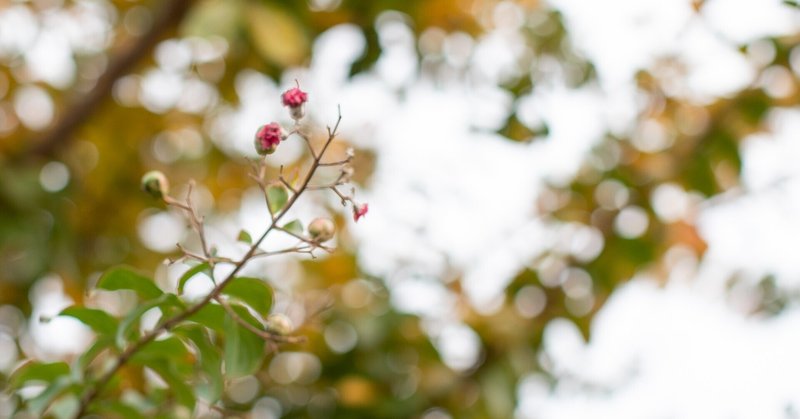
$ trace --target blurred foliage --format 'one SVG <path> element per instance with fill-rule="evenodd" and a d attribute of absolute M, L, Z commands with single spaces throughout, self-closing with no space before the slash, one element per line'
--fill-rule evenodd
<path fill-rule="evenodd" d="M 303 262 L 305 280 L 298 291 L 311 305 L 315 297 L 330 296 L 335 303 L 298 332 L 310 341 L 281 347 L 281 353 L 225 360 L 236 367 L 224 378 L 210 366 L 232 353 L 263 353 L 263 343 L 210 314 L 206 324 L 224 336 L 226 353 L 220 353 L 202 329 L 186 327 L 174 333 L 193 347 L 166 338 L 123 370 L 108 392 L 117 400 L 102 406 L 102 417 L 177 417 L 195 404 L 195 397 L 222 400 L 217 415 L 241 415 L 277 400 L 284 417 L 398 418 L 420 417 L 438 407 L 460 418 L 511 417 L 516 401 L 516 384 L 528 374 L 547 370 L 540 348 L 545 324 L 556 318 L 569 318 L 589 337 L 592 316 L 617 286 L 641 271 L 665 279 L 672 268 L 668 253 L 677 250 L 700 258 L 706 245 L 690 221 L 661 217 L 651 198 L 660 185 L 676 185 L 692 199 L 712 198 L 739 186 L 741 138 L 763 129 L 771 108 L 798 103 L 798 77 L 792 79 L 795 94 L 773 98 L 762 87 L 752 86 L 729 97 L 698 105 L 668 96 L 657 72 L 641 72 L 636 78 L 649 106 L 641 121 L 659 125 L 669 136 L 670 146 L 651 151 L 637 144 L 637 139 L 608 135 L 587 158 L 577 178 L 566 185 L 552 184 L 535 205 L 540 216 L 602 236 L 602 250 L 591 258 L 556 248 L 534 261 L 507 286 L 505 303 L 491 315 L 476 313 L 463 296 L 458 305 L 459 314 L 478 335 L 483 346 L 480 365 L 461 373 L 446 367 L 417 317 L 396 311 L 381 277 L 364 279 L 355 256 L 348 248 L 322 260 Z M 4 56 L 0 64 L 0 307 L 11 304 L 31 316 L 30 289 L 43 277 L 53 272 L 64 280 L 65 293 L 80 304 L 88 287 L 101 273 L 120 263 L 141 267 L 156 267 L 165 256 L 146 249 L 138 239 L 137 223 L 153 203 L 137 192 L 139 175 L 149 169 L 166 170 L 176 185 L 196 178 L 215 198 L 218 212 L 235 210 L 248 183 L 245 166 L 229 160 L 204 134 L 205 117 L 214 111 L 188 112 L 172 108 L 159 113 L 110 99 L 52 156 L 20 155 L 42 132 L 29 127 L 14 115 L 13 93 L 34 84 L 48 93 L 60 115 L 74 96 L 87 92 L 114 54 L 145 31 L 161 1 L 116 0 L 105 4 L 116 18 L 108 44 L 102 51 L 74 54 L 79 77 L 64 89 L 30 79 L 18 56 Z M 224 40 L 228 48 L 224 58 L 192 65 L 191 75 L 214 85 L 222 102 L 236 103 L 235 78 L 245 68 L 278 78 L 286 68 L 308 64 L 315 37 L 339 23 L 357 24 L 367 39 L 367 51 L 354 63 L 351 74 L 368 71 L 381 53 L 374 22 L 382 13 L 390 9 L 404 13 L 417 36 L 431 27 L 478 36 L 492 26 L 484 22 L 495 1 L 439 0 L 348 0 L 327 2 L 231 0 L 198 0 L 171 36 Z M 525 43 L 534 52 L 518 66 L 526 70 L 502 86 L 518 101 L 553 74 L 538 63 L 556 62 L 573 88 L 596 82 L 593 65 L 573 49 L 560 15 L 532 0 L 517 2 L 535 18 L 525 28 Z M 53 392 L 29 401 L 29 411 L 40 415 L 44 398 L 77 391 L 64 362 L 35 362 L 20 369 L 11 377 L 0 372 L 0 384 L 14 386 L 36 381 L 52 383 Z M 91 357 L 129 339 L 140 312 L 121 330 L 117 320 L 92 312 L 71 312 L 103 336 Z M 155 158 L 153 149 L 171 135 L 188 132 L 201 136 L 200 152 L 181 152 L 168 164 Z M 527 126 L 513 112 L 499 133 L 513 141 L 532 142 L 548 134 L 548 126 Z M 787 302 L 770 278 L 763 279 L 763 313 L 778 312 Z M 64 188 L 47 189 L 42 174 L 53 160 L 68 167 L 69 179 Z M 789 55 L 800 39 L 767 39 L 777 53 L 768 65 L 789 68 Z M 620 234 L 619 214 L 629 208 L 649 221 L 639 234 Z M 570 278 L 580 281 L 586 274 L 590 279 L 590 299 L 570 297 Z M 36 1 L 23 6 L 42 16 L 53 8 L 73 7 L 72 2 Z M 258 393 L 244 401 L 231 395 L 251 373 Z M 168 311 L 183 303 L 144 290 L 145 300 Z M 142 365 L 148 364 L 169 386 L 169 390 L 149 388 Z M 158 65 L 151 54 L 130 71 L 138 75 Z M 63 399 L 48 412 L 55 417 L 71 408 Z M 540 309 L 524 308 L 532 294 L 546 303 Z M 321 365 L 315 373 L 313 363 L 297 354 L 313 354 Z M 100 368 L 90 360 L 71 359 L 66 362 Z M 203 380 L 187 387 L 188 378 L 199 371 Z M 369 171 L 371 160 L 356 168 Z M 353 332 L 358 342 L 346 345 Z M 664 66 L 680 66 L 665 59 Z M 290 373 L 280 369 L 301 368 Z"/>

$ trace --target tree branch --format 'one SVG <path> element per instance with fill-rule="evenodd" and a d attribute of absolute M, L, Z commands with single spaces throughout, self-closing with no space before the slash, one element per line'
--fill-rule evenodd
<path fill-rule="evenodd" d="M 283 216 L 288 212 L 307 188 L 317 170 L 320 166 L 322 157 L 335 137 L 341 120 L 341 110 L 333 130 L 328 129 L 328 137 L 321 150 L 317 153 L 308 145 L 314 158 L 306 176 L 295 194 L 290 197 L 283 209 L 274 216 L 269 226 L 259 238 L 251 246 L 246 254 L 234 264 L 234 269 L 208 294 L 202 300 L 180 313 L 170 318 L 160 325 L 147 333 L 121 353 L 111 368 L 103 374 L 87 392 L 81 398 L 79 408 L 74 418 L 78 419 L 85 414 L 91 404 L 119 370 L 125 365 L 130 358 L 148 344 L 156 339 L 160 334 L 170 330 L 186 319 L 190 317 L 219 297 L 225 287 L 230 283 L 249 260 L 256 256 L 260 245 L 272 231 L 279 228 L 278 223 Z"/>
<path fill-rule="evenodd" d="M 77 98 L 70 104 L 64 108 L 64 113 L 54 126 L 40 137 L 29 142 L 34 145 L 27 150 L 26 154 L 51 155 L 61 146 L 69 141 L 75 132 L 97 109 L 107 97 L 118 79 L 131 71 L 140 60 L 147 54 L 166 32 L 175 27 L 180 23 L 193 3 L 193 0 L 172 0 L 164 3 L 157 14 L 151 27 L 144 35 L 132 41 L 115 57 L 111 60 L 106 70 L 98 80 L 95 86 L 85 95 Z"/>

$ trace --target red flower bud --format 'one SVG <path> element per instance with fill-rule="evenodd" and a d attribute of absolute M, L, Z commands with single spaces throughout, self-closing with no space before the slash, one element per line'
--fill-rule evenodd
<path fill-rule="evenodd" d="M 296 87 L 287 91 L 282 94 L 282 101 L 283 105 L 289 107 L 291 117 L 296 121 L 300 119 L 304 116 L 304 105 L 307 100 L 307 93 Z"/>
<path fill-rule="evenodd" d="M 282 95 L 282 101 L 283 105 L 291 108 L 298 107 L 302 106 L 307 100 L 307 93 L 296 87 L 286 91 Z"/>
<path fill-rule="evenodd" d="M 354 205 L 353 208 L 353 217 L 356 222 L 362 217 L 366 215 L 368 211 L 368 205 L 369 204 L 365 203 L 364 204 Z"/>
<path fill-rule="evenodd" d="M 271 154 L 274 152 L 281 141 L 286 139 L 287 135 L 280 125 L 274 122 L 273 123 L 267 124 L 260 127 L 255 136 L 255 147 L 258 154 L 263 155 Z"/>

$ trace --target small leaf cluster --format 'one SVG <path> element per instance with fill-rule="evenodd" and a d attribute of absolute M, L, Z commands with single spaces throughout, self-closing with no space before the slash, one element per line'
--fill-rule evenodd
<path fill-rule="evenodd" d="M 58 315 L 75 318 L 94 331 L 96 338 L 87 351 L 70 363 L 29 361 L 14 372 L 10 379 L 11 388 L 20 390 L 30 386 L 44 384 L 46 389 L 25 403 L 30 413 L 41 417 L 50 406 L 49 413 L 57 417 L 73 417 L 78 414 L 81 400 L 114 364 L 113 358 L 130 354 L 125 366 L 134 374 L 141 374 L 145 368 L 155 374 L 168 385 L 146 402 L 113 397 L 127 385 L 119 382 L 102 390 L 104 401 L 87 407 L 86 414 L 95 414 L 104 417 L 140 417 L 150 412 L 164 417 L 194 412 L 200 398 L 205 405 L 213 405 L 222 399 L 225 381 L 253 374 L 259 370 L 269 350 L 269 341 L 263 337 L 273 332 L 267 326 L 273 305 L 273 290 L 264 280 L 248 277 L 235 277 L 221 290 L 220 303 L 213 302 L 205 305 L 144 345 L 140 343 L 150 332 L 142 330 L 142 315 L 153 309 L 160 311 L 160 320 L 154 331 L 175 316 L 188 311 L 191 306 L 182 295 L 164 291 L 150 278 L 127 266 L 119 266 L 108 271 L 98 280 L 97 289 L 107 291 L 128 291 L 134 293 L 137 303 L 134 309 L 121 317 L 116 317 L 103 310 L 75 305 L 65 309 Z M 185 283 L 195 276 L 209 273 L 208 263 L 200 263 L 187 271 L 180 279 L 179 294 Z M 244 326 L 227 314 L 226 309 L 232 310 L 251 327 Z M 129 350 L 137 345 L 141 347 L 134 353 Z M 276 341 L 284 338 L 276 334 Z"/>

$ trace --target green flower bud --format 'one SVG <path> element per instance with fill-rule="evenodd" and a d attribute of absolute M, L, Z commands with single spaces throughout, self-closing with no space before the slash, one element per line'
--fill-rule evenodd
<path fill-rule="evenodd" d="M 311 239 L 318 243 L 321 243 L 329 240 L 334 237 L 335 230 L 335 226 L 332 220 L 325 218 L 316 218 L 308 225 L 308 232 Z"/>
<path fill-rule="evenodd" d="M 141 189 L 155 198 L 160 199 L 169 194 L 169 183 L 165 175 L 159 171 L 149 171 L 142 176 L 141 183 Z"/>
<path fill-rule="evenodd" d="M 282 336 L 290 334 L 294 328 L 291 320 L 285 315 L 280 313 L 276 313 L 268 316 L 266 320 L 266 330 L 271 333 Z"/>

